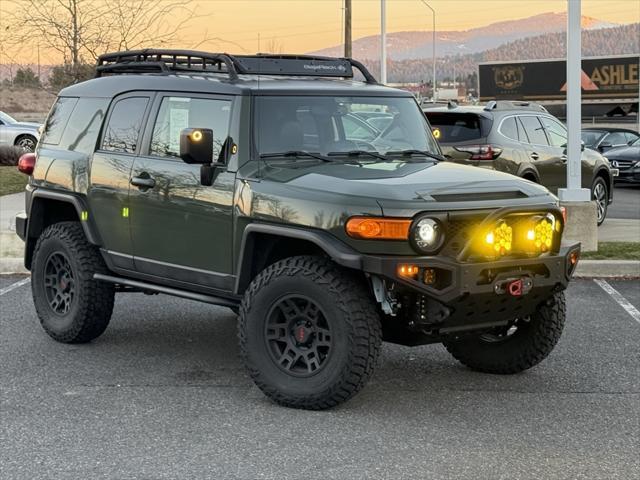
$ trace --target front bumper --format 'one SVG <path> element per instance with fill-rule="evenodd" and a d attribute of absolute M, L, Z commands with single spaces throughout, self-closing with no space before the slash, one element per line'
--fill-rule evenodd
<path fill-rule="evenodd" d="M 508 259 L 491 262 L 467 263 L 444 257 L 395 257 L 363 256 L 363 270 L 384 278 L 396 285 L 396 291 L 421 294 L 444 305 L 449 313 L 441 325 L 447 329 L 465 328 L 470 326 L 504 321 L 533 313 L 540 304 L 555 293 L 564 290 L 575 270 L 580 252 L 580 244 L 562 245 L 557 254 L 532 258 Z M 398 272 L 399 266 L 408 264 L 418 266 L 420 273 L 413 278 L 402 277 Z M 505 289 L 510 282 L 522 280 L 527 288 L 517 296 Z M 422 272 L 426 269 L 434 269 L 436 278 L 443 279 L 430 285 L 426 284 Z"/>
<path fill-rule="evenodd" d="M 620 169 L 619 176 L 615 177 L 615 182 L 626 183 L 640 183 L 640 166 L 636 166 L 630 168 L 624 169 Z"/>

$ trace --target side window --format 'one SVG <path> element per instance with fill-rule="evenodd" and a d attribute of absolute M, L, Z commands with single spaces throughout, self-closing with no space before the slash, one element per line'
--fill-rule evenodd
<path fill-rule="evenodd" d="M 149 100 L 148 97 L 129 97 L 117 101 L 113 107 L 104 132 L 102 144 L 102 150 L 127 153 L 135 153 L 139 138 L 145 110 Z"/>
<path fill-rule="evenodd" d="M 181 129 L 190 128 L 208 128 L 212 130 L 214 138 L 213 157 L 212 161 L 216 160 L 221 148 L 228 135 L 231 107 L 231 102 L 227 100 L 181 97 L 165 97 L 162 101 L 154 126 L 150 149 L 150 154 L 154 156 L 167 157 L 179 157 L 179 142 Z"/>
<path fill-rule="evenodd" d="M 565 127 L 558 122 L 554 120 L 547 117 L 540 117 L 548 137 L 549 141 L 552 146 L 559 147 L 565 146 L 567 143 L 567 135 Z"/>
<path fill-rule="evenodd" d="M 521 120 L 530 143 L 537 145 L 549 145 L 542 125 L 539 120 L 537 116 L 521 116 L 520 119 Z"/>
<path fill-rule="evenodd" d="M 65 149 L 90 154 L 95 150 L 98 136 L 102 124 L 109 104 L 109 100 L 105 98 L 80 98 L 69 120 L 66 128 L 60 142 L 61 147 Z"/>
<path fill-rule="evenodd" d="M 518 128 L 519 130 L 518 124 L 515 117 L 510 117 L 505 119 L 500 128 L 501 133 L 508 138 L 518 141 L 520 141 Z"/>
<path fill-rule="evenodd" d="M 43 144 L 56 145 L 60 143 L 61 138 L 71 114 L 75 107 L 78 100 L 78 97 L 59 97 L 55 104 L 53 106 L 46 120 L 42 141 Z"/>

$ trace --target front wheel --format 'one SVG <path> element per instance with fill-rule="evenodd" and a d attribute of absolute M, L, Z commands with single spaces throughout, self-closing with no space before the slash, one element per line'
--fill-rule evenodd
<path fill-rule="evenodd" d="M 592 199 L 596 202 L 597 210 L 597 222 L 598 226 L 602 224 L 606 217 L 608 207 L 609 199 L 607 183 L 605 181 L 602 177 L 598 177 L 594 180 L 591 191 Z"/>
<path fill-rule="evenodd" d="M 565 303 L 564 292 L 556 294 L 543 304 L 530 316 L 516 319 L 512 324 L 496 331 L 456 341 L 447 341 L 443 344 L 452 356 L 465 365 L 474 370 L 494 374 L 512 374 L 521 372 L 536 365 L 548 356 L 557 343 L 561 335 L 565 321 Z"/>
<path fill-rule="evenodd" d="M 331 408 L 349 399 L 363 387 L 372 373 L 377 360 L 381 344 L 381 324 L 373 301 L 362 280 L 321 257 L 290 257 L 269 266 L 252 281 L 241 304 L 238 333 L 241 355 L 252 379 L 265 394 L 277 403 L 289 407 L 317 410 Z"/>

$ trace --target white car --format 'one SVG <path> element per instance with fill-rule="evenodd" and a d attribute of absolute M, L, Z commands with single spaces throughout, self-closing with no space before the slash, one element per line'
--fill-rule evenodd
<path fill-rule="evenodd" d="M 41 124 L 28 122 L 19 122 L 4 112 L 0 111 L 0 145 L 14 145 L 22 148 L 26 151 L 31 152 L 35 150 L 40 134 L 40 130 Z"/>

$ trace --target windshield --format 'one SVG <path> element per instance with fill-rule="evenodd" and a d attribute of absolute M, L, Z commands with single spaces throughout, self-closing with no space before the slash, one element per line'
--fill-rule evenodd
<path fill-rule="evenodd" d="M 1 121 L 5 124 L 7 124 L 18 123 L 16 122 L 17 121 L 7 114 L 1 111 L 0 112 L 0 121 Z"/>
<path fill-rule="evenodd" d="M 425 119 L 414 99 L 406 97 L 343 97 L 321 96 L 256 96 L 256 113 L 255 120 L 256 144 L 260 155 L 288 152 L 309 152 L 325 155 L 362 151 L 377 154 L 410 150 L 428 152 L 439 155 L 440 151 L 432 136 Z M 366 161 L 376 161 L 376 156 L 367 154 Z"/>
<path fill-rule="evenodd" d="M 604 132 L 600 131 L 582 131 L 581 134 L 581 139 L 584 143 L 584 144 L 588 146 L 592 146 L 596 144 L 601 137 L 603 136 Z"/>

